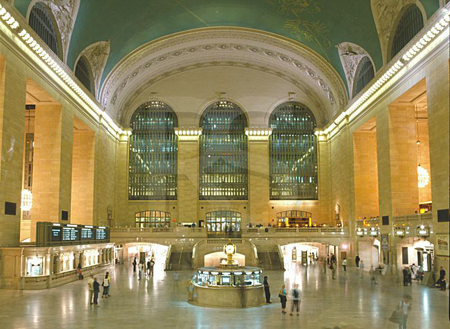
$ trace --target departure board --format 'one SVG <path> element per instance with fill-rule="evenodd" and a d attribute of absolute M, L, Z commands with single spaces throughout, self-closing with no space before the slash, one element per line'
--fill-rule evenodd
<path fill-rule="evenodd" d="M 78 228 L 72 227 L 63 227 L 62 240 L 65 241 L 77 241 L 78 239 Z"/>
<path fill-rule="evenodd" d="M 110 242 L 109 227 L 100 226 L 68 224 L 47 222 L 38 222 L 36 228 L 36 246 L 52 246 L 75 245 L 97 244 Z"/>
<path fill-rule="evenodd" d="M 100 229 L 100 228 L 96 230 L 96 240 L 106 240 L 107 238 L 107 233 L 105 229 Z"/>
<path fill-rule="evenodd" d="M 51 231 L 52 232 L 51 237 L 51 241 L 61 241 L 62 236 L 61 235 L 61 228 L 59 227 L 53 227 Z"/>
<path fill-rule="evenodd" d="M 95 229 L 91 228 L 82 228 L 81 231 L 81 239 L 84 240 L 90 240 L 94 238 L 94 233 Z"/>

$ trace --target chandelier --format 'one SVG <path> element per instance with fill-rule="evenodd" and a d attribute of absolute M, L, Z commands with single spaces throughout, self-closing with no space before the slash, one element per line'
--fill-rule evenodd
<path fill-rule="evenodd" d="M 32 198 L 33 200 L 32 194 L 30 190 L 24 189 L 21 194 L 21 207 L 22 211 L 30 211 L 32 207 Z"/>

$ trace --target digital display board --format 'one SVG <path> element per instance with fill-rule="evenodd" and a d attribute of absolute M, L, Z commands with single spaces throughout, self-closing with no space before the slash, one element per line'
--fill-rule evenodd
<path fill-rule="evenodd" d="M 92 228 L 81 228 L 81 239 L 84 240 L 90 240 L 94 238 L 94 231 L 96 231 Z"/>
<path fill-rule="evenodd" d="M 53 227 L 51 230 L 51 241 L 61 241 L 62 236 L 61 233 L 61 228 L 59 227 Z"/>
<path fill-rule="evenodd" d="M 74 241 L 78 240 L 78 228 L 70 227 L 63 227 L 63 231 L 62 238 L 63 241 Z"/>
<path fill-rule="evenodd" d="M 107 233 L 105 229 L 100 229 L 99 227 L 96 231 L 96 240 L 106 240 L 107 238 Z"/>
<path fill-rule="evenodd" d="M 36 246 L 51 246 L 74 245 L 80 245 L 102 243 L 109 242 L 110 240 L 109 228 L 101 226 L 66 224 L 47 222 L 38 222 L 36 226 Z"/>

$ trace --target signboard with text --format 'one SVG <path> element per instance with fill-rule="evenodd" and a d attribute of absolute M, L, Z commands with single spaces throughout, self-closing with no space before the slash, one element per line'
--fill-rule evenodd
<path fill-rule="evenodd" d="M 103 243 L 107 243 L 110 241 L 109 236 L 109 227 L 101 227 L 86 225 L 65 224 L 45 222 L 37 222 L 36 239 L 36 246 L 50 246 L 73 245 Z"/>

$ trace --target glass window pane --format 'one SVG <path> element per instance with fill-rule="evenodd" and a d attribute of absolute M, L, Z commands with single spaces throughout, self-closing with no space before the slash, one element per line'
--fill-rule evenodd
<path fill-rule="evenodd" d="M 208 107 L 203 114 L 200 121 L 200 125 L 203 130 L 200 139 L 200 185 L 199 192 L 201 200 L 246 200 L 248 192 L 247 163 L 247 137 L 245 134 L 245 128 L 247 125 L 247 120 L 245 114 L 237 105 L 227 101 L 219 101 Z"/>
<path fill-rule="evenodd" d="M 176 115 L 169 106 L 161 102 L 155 101 L 151 101 L 140 106 L 135 112 L 131 121 L 131 127 L 133 132 L 130 139 L 129 156 L 129 200 L 177 200 L 177 169 L 178 137 L 176 136 L 174 128 L 178 125 Z"/>
<path fill-rule="evenodd" d="M 318 196 L 317 147 L 316 135 L 313 133 L 316 126 L 316 122 L 313 114 L 307 107 L 301 104 L 293 102 L 289 102 L 281 105 L 275 109 L 270 118 L 269 124 L 273 131 L 269 141 L 270 188 L 270 194 L 271 200 L 316 200 Z M 281 215 L 284 217 L 290 215 L 285 212 Z"/>

